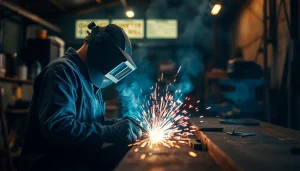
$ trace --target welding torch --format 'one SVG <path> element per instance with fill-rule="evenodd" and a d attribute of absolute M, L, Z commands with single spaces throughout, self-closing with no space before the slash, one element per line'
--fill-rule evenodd
<path fill-rule="evenodd" d="M 138 121 L 129 116 L 127 116 L 124 118 L 129 120 L 142 130 L 143 133 L 148 133 L 148 132 L 142 125 L 138 123 Z"/>

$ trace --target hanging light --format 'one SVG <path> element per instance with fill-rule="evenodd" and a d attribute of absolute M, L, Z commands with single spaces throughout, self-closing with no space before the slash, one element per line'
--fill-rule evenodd
<path fill-rule="evenodd" d="M 126 11 L 126 15 L 129 19 L 130 18 L 134 17 L 134 13 L 133 10 L 129 9 Z"/>
<path fill-rule="evenodd" d="M 221 9 L 222 8 L 221 4 L 215 4 L 212 9 L 211 12 L 212 15 L 217 15 Z"/>

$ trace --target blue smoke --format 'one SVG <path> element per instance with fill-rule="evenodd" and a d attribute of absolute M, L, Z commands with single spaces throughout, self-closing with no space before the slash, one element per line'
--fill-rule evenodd
<path fill-rule="evenodd" d="M 122 116 L 129 116 L 136 117 L 137 112 L 140 108 L 139 106 L 145 102 L 144 96 L 149 94 L 149 88 L 153 85 L 153 81 L 151 78 L 154 74 L 155 73 L 153 68 L 151 67 L 151 63 L 147 58 L 148 51 L 144 48 L 138 48 L 133 51 L 133 59 L 138 68 L 137 70 L 130 74 L 120 82 L 117 86 L 117 90 L 119 94 L 119 98 L 122 104 L 122 113 L 121 111 Z"/>
<path fill-rule="evenodd" d="M 175 62 L 178 68 L 181 66 L 181 70 L 176 81 L 170 89 L 174 91 L 179 89 L 183 95 L 190 93 L 195 88 L 191 80 L 191 79 L 196 77 L 204 71 L 203 55 L 199 50 L 199 46 L 204 49 L 210 48 L 211 42 L 211 35 L 210 28 L 205 25 L 205 14 L 209 8 L 208 0 L 203 0 L 199 2 L 198 0 L 185 0 L 177 1 L 177 5 L 168 0 L 153 0 L 146 13 L 148 19 L 177 19 L 179 24 L 178 25 L 178 48 L 175 53 L 176 55 L 163 60 L 166 61 L 171 61 Z M 122 105 L 122 115 L 136 117 L 141 105 L 145 103 L 145 95 L 149 96 L 150 92 L 150 87 L 156 83 L 157 79 L 155 64 L 147 58 L 148 52 L 147 48 L 142 47 L 134 48 L 133 57 L 138 69 L 124 79 L 118 84 L 117 88 Z M 184 96 L 177 96 L 180 94 L 175 94 L 174 99 L 184 100 Z"/>

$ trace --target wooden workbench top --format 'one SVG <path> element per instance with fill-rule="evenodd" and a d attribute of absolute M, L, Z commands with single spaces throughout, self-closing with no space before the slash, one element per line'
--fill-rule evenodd
<path fill-rule="evenodd" d="M 186 144 L 179 144 L 181 148 L 154 147 L 151 149 L 148 147 L 143 148 L 134 146 L 131 149 L 116 168 L 117 171 L 130 170 L 144 170 L 162 171 L 171 170 L 182 170 L 186 171 L 193 170 L 247 170 L 251 171 L 270 170 L 274 171 L 279 170 L 295 170 L 300 171 L 300 155 L 291 154 L 290 149 L 293 147 L 300 147 L 300 132 L 270 124 L 262 122 L 261 121 L 259 126 L 248 126 L 221 124 L 219 122 L 219 118 L 195 118 L 191 118 L 190 120 L 196 127 L 220 127 L 224 128 L 223 132 L 203 132 L 199 131 L 195 132 L 196 137 L 191 138 L 200 138 L 207 150 L 197 151 L 193 150 Z M 227 135 L 233 128 L 235 131 L 250 132 L 256 132 L 255 136 L 244 137 Z M 190 150 L 196 153 L 198 157 L 191 157 L 189 154 Z M 145 154 L 145 158 L 141 160 L 141 155 Z M 138 148 L 137 152 L 134 151 Z"/>
<path fill-rule="evenodd" d="M 190 120 L 196 127 L 224 127 L 224 132 L 202 132 L 200 131 L 195 133 L 207 147 L 209 153 L 224 170 L 273 170 L 271 171 L 280 170 L 300 170 L 300 155 L 291 154 L 291 148 L 296 147 L 300 147 L 300 132 L 270 124 L 262 122 L 261 121 L 259 126 L 244 126 L 238 125 L 220 124 L 218 118 L 191 118 Z M 232 129 L 243 132 L 256 132 L 255 136 L 244 137 L 227 135 Z M 200 122 L 201 119 L 204 122 Z"/>
<path fill-rule="evenodd" d="M 188 171 L 200 171 L 198 170 L 205 171 L 217 171 L 221 170 L 220 168 L 209 155 L 206 151 L 196 151 L 190 148 L 188 144 L 180 143 L 176 143 L 180 148 L 173 147 L 169 148 L 164 146 L 153 146 L 152 149 L 148 147 L 133 146 L 123 159 L 119 164 L 115 170 L 118 171 L 129 171 L 127 170 L 134 171 L 181 171 L 179 170 Z M 189 154 L 191 152 L 196 153 L 197 156 L 194 157 Z"/>

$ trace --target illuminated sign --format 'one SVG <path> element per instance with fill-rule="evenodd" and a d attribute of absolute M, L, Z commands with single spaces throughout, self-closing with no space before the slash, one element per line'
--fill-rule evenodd
<path fill-rule="evenodd" d="M 149 39 L 176 39 L 178 36 L 178 27 L 177 20 L 171 19 L 149 19 L 147 20 L 146 37 Z"/>
<path fill-rule="evenodd" d="M 103 19 L 79 19 L 81 20 L 76 20 L 75 31 L 75 38 L 78 39 L 84 39 L 87 35 L 87 31 L 89 30 L 87 26 L 87 25 L 93 21 L 94 21 L 96 25 L 101 26 L 105 26 L 109 24 L 109 20 Z"/>
<path fill-rule="evenodd" d="M 144 38 L 144 20 L 142 19 L 115 19 L 114 21 L 113 19 L 111 23 L 117 25 L 121 27 L 128 36 L 130 38 L 136 39 L 140 39 Z"/>

